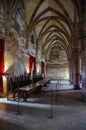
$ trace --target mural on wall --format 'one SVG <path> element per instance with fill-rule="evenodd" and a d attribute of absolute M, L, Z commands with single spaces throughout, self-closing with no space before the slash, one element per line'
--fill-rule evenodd
<path fill-rule="evenodd" d="M 5 43 L 6 41 L 5 48 L 5 63 L 7 67 L 7 68 L 6 72 L 9 73 L 14 76 L 18 76 L 25 73 L 26 71 L 26 69 L 24 61 L 24 44 L 21 44 L 21 42 L 20 38 L 18 43 L 15 41 L 14 41 L 8 37 L 7 36 Z"/>
<path fill-rule="evenodd" d="M 40 44 L 37 49 L 37 58 L 40 62 L 42 60 L 41 53 L 41 44 Z"/>
<path fill-rule="evenodd" d="M 28 47 L 29 47 L 27 51 L 28 51 L 29 54 L 35 57 L 36 55 L 36 39 L 35 32 L 32 31 L 30 35 L 29 40 Z"/>
<path fill-rule="evenodd" d="M 5 63 L 5 72 L 8 73 L 13 76 L 18 76 L 25 73 L 26 71 L 25 61 L 24 58 L 24 54 L 26 43 L 26 39 L 25 35 L 26 27 L 24 11 L 24 7 L 22 2 L 18 4 L 17 5 L 17 0 L 16 2 L 14 1 L 8 2 L 10 1 L 4 1 L 7 3 L 4 5 L 2 3 L 0 3 L 0 8 L 1 6 L 0 11 L 1 11 L 3 15 L 0 14 L 0 17 L 2 17 L 2 20 L 1 21 L 4 32 L 5 40 L 5 58 L 4 56 Z M 10 13 L 10 9 L 11 9 L 12 13 Z M 15 11 L 14 9 L 15 6 Z M 4 7 L 2 6 L 6 6 Z"/>
<path fill-rule="evenodd" d="M 26 68 L 24 62 L 23 62 L 20 60 L 16 59 L 15 63 L 14 64 L 14 76 L 18 76 L 23 75 L 26 73 Z"/>
<path fill-rule="evenodd" d="M 26 67 L 24 62 L 24 58 L 25 44 L 26 43 L 25 36 L 25 24 L 20 13 L 17 13 L 17 14 L 13 16 L 13 20 L 11 21 L 11 25 L 9 31 L 10 33 L 7 34 L 6 32 L 5 43 L 5 67 L 6 65 L 5 69 L 6 67 L 5 71 L 11 75 L 14 76 L 18 76 L 25 73 L 26 71 Z"/>
<path fill-rule="evenodd" d="M 5 42 L 5 53 L 4 51 L 5 55 L 4 57 L 5 65 L 5 71 L 8 73 L 13 73 L 13 69 L 12 68 L 14 67 L 12 67 L 15 61 L 16 55 L 16 50 L 18 49 L 18 45 L 14 39 L 10 38 L 7 36 L 6 35 Z M 14 50 L 13 48 L 14 46 Z"/>

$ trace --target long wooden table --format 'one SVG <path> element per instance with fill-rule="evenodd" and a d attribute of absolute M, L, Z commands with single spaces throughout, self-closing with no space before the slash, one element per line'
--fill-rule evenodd
<path fill-rule="evenodd" d="M 41 90 L 42 86 L 44 86 L 48 83 L 49 83 L 50 80 L 48 79 L 44 79 L 42 80 L 41 80 L 37 82 L 33 83 L 23 87 L 18 88 L 14 90 L 14 95 L 13 93 L 14 97 L 14 101 L 15 100 L 15 96 L 16 92 L 18 93 L 18 97 L 19 99 L 22 94 L 22 98 L 24 99 L 25 102 L 26 100 L 29 95 L 30 94 L 34 92 L 37 92 Z"/>

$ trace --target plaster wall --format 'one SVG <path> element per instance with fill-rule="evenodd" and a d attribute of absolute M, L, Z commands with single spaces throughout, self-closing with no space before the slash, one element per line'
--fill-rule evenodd
<path fill-rule="evenodd" d="M 11 39 L 7 37 L 5 41 L 5 51 L 4 56 L 5 68 L 5 72 L 8 73 L 9 73 L 9 75 L 13 77 L 14 76 L 19 76 L 25 73 L 25 72 L 29 72 L 29 69 L 28 71 L 29 65 L 28 66 L 29 62 L 29 56 L 25 55 L 23 51 L 24 47 L 18 43 Z"/>
<path fill-rule="evenodd" d="M 54 66 L 56 67 L 51 66 L 47 66 L 46 71 L 46 76 L 53 79 L 59 79 L 57 78 L 65 79 L 69 79 L 69 72 L 68 67 L 60 67 L 56 66 L 58 67 Z"/>

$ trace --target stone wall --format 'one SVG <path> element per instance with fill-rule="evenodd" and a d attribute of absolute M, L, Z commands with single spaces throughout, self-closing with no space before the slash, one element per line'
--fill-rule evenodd
<path fill-rule="evenodd" d="M 57 78 L 65 79 L 69 79 L 69 71 L 68 66 L 63 66 L 65 67 L 61 66 L 55 66 L 57 65 L 53 66 L 49 66 L 49 64 L 46 68 L 46 77 L 48 77 L 54 79 L 59 79 Z"/>
<path fill-rule="evenodd" d="M 29 69 L 29 64 L 28 66 L 29 62 L 29 56 L 25 56 L 25 54 L 23 52 L 24 47 L 23 47 L 21 43 L 21 45 L 15 41 L 15 40 L 8 37 L 6 37 L 5 44 L 5 54 L 4 58 L 5 66 L 5 72 L 8 73 L 9 73 L 9 75 L 13 77 L 14 76 L 18 76 L 24 74 L 26 71 L 27 73 L 27 65 Z"/>

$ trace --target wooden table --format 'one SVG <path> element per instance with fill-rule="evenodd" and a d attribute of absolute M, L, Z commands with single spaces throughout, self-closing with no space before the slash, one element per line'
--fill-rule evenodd
<path fill-rule="evenodd" d="M 16 91 L 18 94 L 18 99 L 19 97 L 20 99 L 21 95 L 25 102 L 26 100 L 29 95 L 30 94 L 35 92 L 39 92 L 41 90 L 42 86 L 46 85 L 50 80 L 48 79 L 45 79 L 41 80 L 37 82 L 27 85 L 23 87 L 18 88 L 14 90 L 14 95 L 13 93 L 14 97 L 13 95 L 15 101 L 15 97 Z"/>

